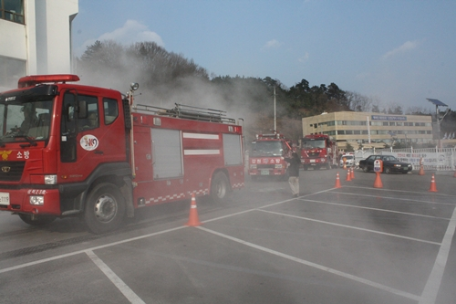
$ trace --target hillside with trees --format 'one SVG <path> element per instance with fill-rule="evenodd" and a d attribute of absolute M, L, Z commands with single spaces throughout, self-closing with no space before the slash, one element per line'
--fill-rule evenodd
<path fill-rule="evenodd" d="M 223 76 L 209 75 L 205 69 L 182 55 L 167 51 L 153 42 L 144 42 L 126 46 L 110 41 L 96 41 L 93 45 L 89 46 L 81 57 L 76 59 L 76 69 L 83 83 L 98 86 L 109 87 L 125 93 L 131 81 L 140 83 L 140 95 L 136 98 L 138 103 L 170 108 L 176 103 L 223 110 L 227 112 L 228 117 L 243 118 L 245 122 L 244 128 L 247 141 L 253 139 L 256 133 L 266 133 L 274 130 L 274 98 L 276 103 L 277 130 L 296 141 L 302 135 L 301 118 L 316 115 L 324 112 L 345 111 L 361 111 L 394 114 L 406 114 L 425 115 L 434 114 L 423 109 L 415 108 L 404 110 L 400 105 L 394 104 L 384 106 L 375 99 L 354 92 L 342 90 L 336 83 L 313 85 L 306 79 L 297 80 L 296 84 L 288 88 L 277 79 L 271 77 L 259 78 L 236 76 Z M 442 123 L 442 134 L 455 130 L 456 114 L 451 112 Z"/>

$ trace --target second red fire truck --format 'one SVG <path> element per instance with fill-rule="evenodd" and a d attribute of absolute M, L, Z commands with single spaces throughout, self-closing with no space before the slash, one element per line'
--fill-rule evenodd
<path fill-rule="evenodd" d="M 81 216 L 90 230 L 96 233 L 100 233 L 117 229 L 125 217 L 131 217 L 143 207 L 185 199 L 195 196 L 210 195 L 215 200 L 224 200 L 230 191 L 244 187 L 242 127 L 234 119 L 226 118 L 222 111 L 177 105 L 172 109 L 164 109 L 151 106 L 133 104 L 133 91 L 139 87 L 133 83 L 128 95 L 124 95 L 115 90 L 72 84 L 80 78 L 75 75 L 38 75 L 24 77 L 19 80 L 18 88 L 0 94 L 0 210 L 16 213 L 25 222 L 32 225 L 46 224 L 59 217 L 72 216 Z"/>
<path fill-rule="evenodd" d="M 330 136 L 322 134 L 313 134 L 304 136 L 301 140 L 301 160 L 304 171 L 312 167 L 315 169 L 325 168 L 328 169 L 338 166 L 338 151 L 336 143 Z"/>
<path fill-rule="evenodd" d="M 256 140 L 252 142 L 249 158 L 249 174 L 253 180 L 254 180 L 261 176 L 277 176 L 285 178 L 287 177 L 287 168 L 288 164 L 284 158 L 286 157 L 291 158 L 292 148 L 291 141 L 286 138 L 283 134 L 277 133 L 273 133 L 269 134 L 256 134 Z"/>

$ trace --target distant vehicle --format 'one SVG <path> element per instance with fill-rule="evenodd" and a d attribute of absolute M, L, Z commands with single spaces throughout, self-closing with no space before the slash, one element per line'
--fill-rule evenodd
<path fill-rule="evenodd" d="M 412 166 L 410 163 L 402 162 L 395 157 L 391 155 L 370 155 L 369 157 L 359 162 L 359 168 L 365 172 L 374 171 L 374 160 L 383 160 L 383 172 L 387 173 L 387 174 L 396 172 L 397 173 L 401 173 L 406 174 L 412 170 Z"/>
<path fill-rule="evenodd" d="M 348 167 L 354 167 L 355 163 L 355 160 L 354 155 L 342 155 L 340 159 L 340 163 L 339 165 L 341 168 L 344 167 L 344 158 L 345 160 L 345 166 Z"/>
<path fill-rule="evenodd" d="M 249 154 L 249 169 L 248 174 L 251 176 L 252 180 L 256 180 L 261 176 L 277 176 L 287 180 L 288 174 L 287 170 L 288 164 L 285 160 L 285 158 L 290 158 L 293 150 L 290 140 L 286 138 L 283 134 L 277 133 L 272 133 L 270 134 L 256 134 L 256 140 L 252 142 L 252 148 Z"/>
<path fill-rule="evenodd" d="M 304 136 L 301 140 L 301 162 L 304 170 L 308 170 L 311 166 L 315 169 L 325 168 L 327 169 L 336 168 L 338 165 L 337 161 L 338 159 L 338 151 L 336 142 L 333 138 L 325 134 L 312 134 Z"/>

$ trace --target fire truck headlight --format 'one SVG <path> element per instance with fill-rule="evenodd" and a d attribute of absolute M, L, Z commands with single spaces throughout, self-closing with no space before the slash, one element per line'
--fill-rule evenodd
<path fill-rule="evenodd" d="M 284 166 L 281 164 L 275 164 L 275 168 L 278 169 L 280 169 Z"/>
<path fill-rule="evenodd" d="M 46 175 L 44 176 L 45 184 L 49 185 L 53 185 L 57 183 L 57 175 Z"/>
<path fill-rule="evenodd" d="M 255 164 L 250 164 L 250 169 L 257 169 L 257 165 Z"/>
<path fill-rule="evenodd" d="M 30 205 L 44 205 L 44 196 L 31 196 L 30 195 L 29 200 Z"/>

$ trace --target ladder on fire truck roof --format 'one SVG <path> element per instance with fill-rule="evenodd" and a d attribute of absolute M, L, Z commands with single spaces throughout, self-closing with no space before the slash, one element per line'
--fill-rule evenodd
<path fill-rule="evenodd" d="M 226 117 L 226 111 L 218 110 L 214 109 L 191 106 L 175 103 L 175 108 L 171 109 L 167 109 L 155 106 L 139 104 L 132 106 L 133 110 L 151 112 L 157 115 L 167 116 L 188 119 L 204 121 L 213 122 L 225 123 L 229 123 L 234 124 L 236 119 Z"/>

